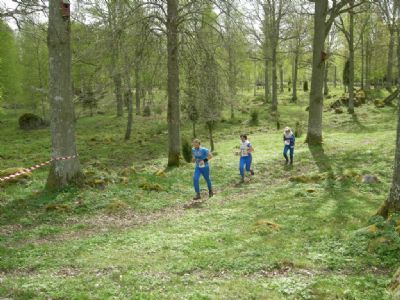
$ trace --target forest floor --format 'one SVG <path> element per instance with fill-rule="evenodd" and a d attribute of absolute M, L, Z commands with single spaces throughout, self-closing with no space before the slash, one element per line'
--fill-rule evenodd
<path fill-rule="evenodd" d="M 215 157 L 210 164 L 216 195 L 198 207 L 189 209 L 183 207 L 193 196 L 192 179 L 193 165 L 185 163 L 178 169 L 165 170 L 167 141 L 165 117 L 135 117 L 132 141 L 123 142 L 125 120 L 116 118 L 110 113 L 82 118 L 77 121 L 78 149 L 83 168 L 87 176 L 87 185 L 80 188 L 69 188 L 53 194 L 43 190 L 48 169 L 34 171 L 32 178 L 19 183 L 0 187 L 0 298 L 36 299 L 389 299 L 388 286 L 394 272 L 400 261 L 396 244 L 383 248 L 359 234 L 387 196 L 392 173 L 395 139 L 396 107 L 375 108 L 371 103 L 356 109 L 356 115 L 324 113 L 324 147 L 310 148 L 304 143 L 304 135 L 297 139 L 294 167 L 283 166 L 281 134 L 260 104 L 250 97 L 245 107 L 259 108 L 260 125 L 247 126 L 248 113 L 241 113 L 234 122 L 226 120 L 217 128 Z M 0 168 L 25 167 L 48 159 L 50 147 L 48 129 L 29 132 L 19 131 L 14 113 L 5 111 L 0 123 Z M 243 185 L 238 185 L 238 158 L 235 154 L 239 132 L 247 132 L 254 147 L 254 177 L 248 177 Z M 295 121 L 306 123 L 305 100 L 298 104 L 291 104 L 283 98 L 280 104 L 281 126 L 294 126 Z M 379 183 L 365 184 L 359 180 L 364 173 L 379 177 Z M 199 126 L 199 134 L 207 147 L 205 128 Z M 188 124 L 183 130 L 184 136 L 190 137 L 191 128 Z M 206 187 L 202 179 L 201 188 Z"/>

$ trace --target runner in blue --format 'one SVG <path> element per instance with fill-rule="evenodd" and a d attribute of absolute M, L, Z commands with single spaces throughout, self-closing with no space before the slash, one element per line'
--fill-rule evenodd
<path fill-rule="evenodd" d="M 245 174 L 244 171 L 245 167 L 247 172 L 250 172 L 251 158 L 252 157 L 248 155 L 253 151 L 253 149 L 251 145 L 247 140 L 247 135 L 243 134 L 241 135 L 240 136 L 240 160 L 239 167 L 241 179 L 241 181 L 239 182 L 243 183 Z"/>
<path fill-rule="evenodd" d="M 196 194 L 193 200 L 197 200 L 201 198 L 200 193 L 199 180 L 201 175 L 203 176 L 207 183 L 208 188 L 209 192 L 209 197 L 212 197 L 213 195 L 212 185 L 210 177 L 210 172 L 209 165 L 208 161 L 212 158 L 212 156 L 208 149 L 200 146 L 201 142 L 197 139 L 193 140 L 192 157 L 192 161 L 195 162 L 195 168 L 193 178 L 193 184 Z"/>
<path fill-rule="evenodd" d="M 286 161 L 285 164 L 289 164 L 289 160 L 287 154 L 288 150 L 290 153 L 290 163 L 292 166 L 293 162 L 294 151 L 295 141 L 295 137 L 292 131 L 289 127 L 286 127 L 284 131 L 283 138 L 284 146 L 283 155 Z"/>

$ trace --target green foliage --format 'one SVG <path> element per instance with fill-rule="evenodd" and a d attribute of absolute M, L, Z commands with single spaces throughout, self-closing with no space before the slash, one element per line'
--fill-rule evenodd
<path fill-rule="evenodd" d="M 259 111 L 255 109 L 253 109 L 250 114 L 250 120 L 249 124 L 252 126 L 257 126 L 259 123 Z"/>
<path fill-rule="evenodd" d="M 0 88 L 2 92 L 2 96 L 5 103 L 10 104 L 15 104 L 19 102 L 21 94 L 21 71 L 18 62 L 18 55 L 19 57 L 18 49 L 16 45 L 14 34 L 7 24 L 4 21 L 0 20 Z"/>
<path fill-rule="evenodd" d="M 190 142 L 186 139 L 185 138 L 182 142 L 182 153 L 184 158 L 187 163 L 190 163 L 192 159 L 192 146 Z"/>

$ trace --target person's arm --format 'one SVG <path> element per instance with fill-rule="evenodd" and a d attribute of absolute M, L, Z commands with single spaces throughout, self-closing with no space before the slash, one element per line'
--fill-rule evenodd
<path fill-rule="evenodd" d="M 195 162 L 195 159 L 193 155 L 192 156 L 192 162 Z"/>
<path fill-rule="evenodd" d="M 293 141 L 293 148 L 295 145 L 295 138 L 294 134 L 292 135 Z"/>
<path fill-rule="evenodd" d="M 254 151 L 253 147 L 249 144 L 248 149 L 248 153 L 250 153 Z"/>
<path fill-rule="evenodd" d="M 212 159 L 213 157 L 211 153 L 212 152 L 208 152 L 207 159 L 208 160 Z"/>

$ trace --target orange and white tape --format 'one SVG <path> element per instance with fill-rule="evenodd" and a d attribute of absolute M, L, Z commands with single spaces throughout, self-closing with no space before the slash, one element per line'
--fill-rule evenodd
<path fill-rule="evenodd" d="M 72 159 L 77 157 L 79 155 L 72 155 L 74 156 L 59 157 L 53 158 L 45 162 L 38 164 L 35 165 L 29 168 L 25 168 L 20 170 L 19 171 L 12 174 L 4 177 L 0 177 L 0 182 L 2 182 L 13 179 L 24 174 L 31 173 L 32 171 L 48 165 L 53 161 L 67 160 Z"/>

